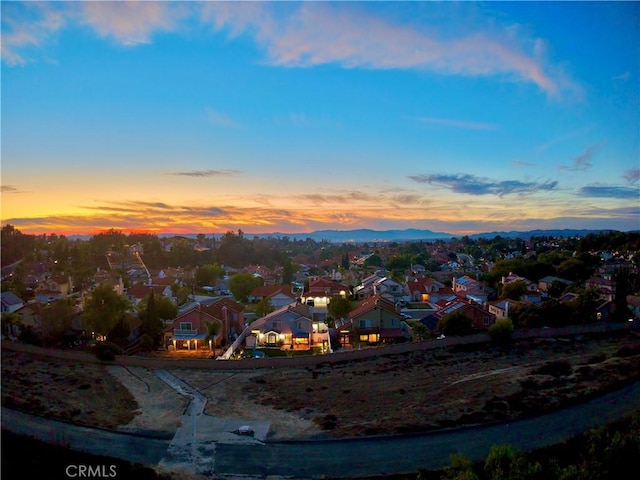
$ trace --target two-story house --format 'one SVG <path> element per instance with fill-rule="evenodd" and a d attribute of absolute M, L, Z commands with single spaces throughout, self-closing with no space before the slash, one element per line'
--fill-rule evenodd
<path fill-rule="evenodd" d="M 209 301 L 201 302 L 201 309 L 220 321 L 222 325 L 222 329 L 220 333 L 220 343 L 225 344 L 229 343 L 239 336 L 246 325 L 245 317 L 244 313 L 245 307 L 231 298 L 227 297 L 214 297 Z"/>
<path fill-rule="evenodd" d="M 208 313 L 198 304 L 192 308 L 178 315 L 166 328 L 164 334 L 164 345 L 175 350 L 182 349 L 192 350 L 205 349 L 211 350 L 215 344 L 220 344 L 220 334 L 214 339 L 207 340 L 208 328 L 207 324 L 215 322 L 219 324 L 219 332 L 223 332 L 222 321 Z"/>
<path fill-rule="evenodd" d="M 465 275 L 459 278 L 453 277 L 452 281 L 453 285 L 453 290 L 457 295 L 461 295 L 479 303 L 484 303 L 488 301 L 489 297 L 495 294 L 495 291 L 481 282 L 469 276 Z"/>
<path fill-rule="evenodd" d="M 434 314 L 438 320 L 447 315 L 456 312 L 462 312 L 471 319 L 471 326 L 475 329 L 487 329 L 495 323 L 496 315 L 490 312 L 479 304 L 469 299 L 457 298 L 447 303 Z"/>
<path fill-rule="evenodd" d="M 380 295 L 376 295 L 360 301 L 344 321 L 336 324 L 342 347 L 352 347 L 358 344 L 372 344 L 398 342 L 406 340 L 409 335 L 408 331 L 404 328 L 402 315 L 396 310 L 395 303 Z"/>
<path fill-rule="evenodd" d="M 36 300 L 44 304 L 67 297 L 67 296 L 72 290 L 72 284 L 70 276 L 60 275 L 48 277 L 44 280 L 38 283 L 34 291 Z"/>
<path fill-rule="evenodd" d="M 413 302 L 425 302 L 432 301 L 432 296 L 433 296 L 445 288 L 444 284 L 431 277 L 417 277 L 405 283 L 405 292 Z M 452 293 L 451 289 L 448 293 Z"/>
<path fill-rule="evenodd" d="M 126 295 L 134 307 L 139 305 L 141 301 L 153 291 L 154 296 L 163 296 L 173 301 L 174 299 L 170 285 L 150 285 L 146 283 L 144 284 L 139 284 L 133 285 L 127 290 Z"/>
<path fill-rule="evenodd" d="M 303 292 L 301 296 L 301 302 L 313 308 L 311 312 L 313 320 L 319 320 L 327 317 L 327 306 L 333 296 L 340 296 L 346 299 L 350 294 L 349 286 L 324 278 L 315 277 L 309 279 L 309 285 Z"/>
<path fill-rule="evenodd" d="M 277 309 L 295 302 L 297 296 L 293 293 L 293 289 L 292 285 L 265 285 L 254 288 L 248 298 L 250 302 L 258 302 L 265 298 L 267 298 L 272 306 Z"/>
<path fill-rule="evenodd" d="M 311 319 L 311 309 L 306 305 L 297 303 L 284 306 L 251 323 L 251 334 L 246 337 L 245 341 L 248 348 L 256 347 L 261 348 L 265 347 L 278 348 L 285 350 L 309 350 L 315 347 L 320 347 L 324 350 L 329 347 L 329 331 L 327 326 L 324 322 Z"/>

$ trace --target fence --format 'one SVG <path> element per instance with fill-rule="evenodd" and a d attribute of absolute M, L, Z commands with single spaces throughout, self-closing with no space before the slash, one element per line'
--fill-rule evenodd
<path fill-rule="evenodd" d="M 458 345 L 466 345 L 491 342 L 491 338 L 487 332 L 467 336 L 436 339 L 366 348 L 361 350 L 339 350 L 331 354 L 288 357 L 267 357 L 258 359 L 224 360 L 216 361 L 212 359 L 179 359 L 118 355 L 113 362 L 100 361 L 93 353 L 45 348 L 4 340 L 1 347 L 15 351 L 73 361 L 103 364 L 113 364 L 130 367 L 143 367 L 151 369 L 169 369 L 174 368 L 224 370 L 235 370 L 269 368 L 304 367 L 315 367 L 322 364 L 330 364 L 362 360 L 383 356 L 395 355 L 412 352 L 436 349 Z M 640 328 L 640 322 L 608 323 L 552 328 L 522 329 L 513 332 L 512 337 L 515 341 L 530 338 L 546 338 L 570 336 L 593 333 L 599 333 Z"/>

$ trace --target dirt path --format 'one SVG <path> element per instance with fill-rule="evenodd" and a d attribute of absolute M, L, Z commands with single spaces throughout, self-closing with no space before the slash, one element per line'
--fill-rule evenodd
<path fill-rule="evenodd" d="M 107 371 L 123 385 L 134 397 L 138 407 L 134 412 L 134 418 L 126 424 L 118 426 L 118 430 L 133 432 L 153 432 L 158 435 L 172 436 L 176 429 L 180 426 L 182 415 L 188 403 L 188 399 L 178 393 L 159 378 L 154 372 L 142 367 L 132 367 L 108 366 Z"/>

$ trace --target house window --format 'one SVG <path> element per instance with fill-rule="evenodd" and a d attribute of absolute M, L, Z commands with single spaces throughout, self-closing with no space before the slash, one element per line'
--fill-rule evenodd
<path fill-rule="evenodd" d="M 297 330 L 303 330 L 303 323 L 305 323 L 301 320 L 297 320 L 296 325 Z"/>
<path fill-rule="evenodd" d="M 372 321 L 369 319 L 360 319 L 359 322 L 360 328 L 364 329 L 365 328 L 371 328 L 372 326 Z"/>
<path fill-rule="evenodd" d="M 489 325 L 490 323 L 490 317 L 484 317 L 483 320 L 483 324 L 485 325 Z"/>
<path fill-rule="evenodd" d="M 192 330 L 192 323 L 190 322 L 180 322 L 180 330 Z"/>
<path fill-rule="evenodd" d="M 390 324 L 392 328 L 396 328 L 400 325 L 398 325 L 398 320 L 397 318 L 393 318 L 390 320 Z"/>
<path fill-rule="evenodd" d="M 272 321 L 273 325 L 273 328 L 276 329 L 280 329 L 281 327 L 281 321 L 279 320 L 274 320 Z"/>

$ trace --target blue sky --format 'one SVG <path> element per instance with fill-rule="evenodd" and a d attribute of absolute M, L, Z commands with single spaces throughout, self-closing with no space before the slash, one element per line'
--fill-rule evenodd
<path fill-rule="evenodd" d="M 609 228 L 625 230 L 640 229 L 639 3 L 631 2 L 2 2 L 2 220 L 27 233 L 94 233 L 108 228 L 169 233 L 221 233 L 239 228 L 248 233 L 302 233 L 320 229 L 419 228 L 462 234 L 486 231 L 543 228 Z"/>

